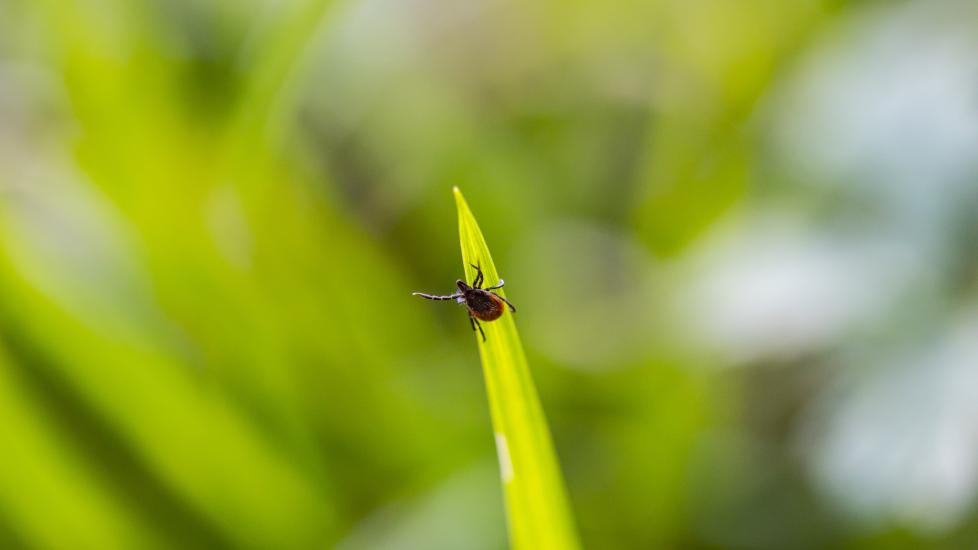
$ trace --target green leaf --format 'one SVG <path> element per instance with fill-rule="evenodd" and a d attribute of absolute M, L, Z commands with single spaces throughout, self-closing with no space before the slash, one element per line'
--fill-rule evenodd
<path fill-rule="evenodd" d="M 566 549 L 579 547 L 559 466 L 546 422 L 515 325 L 514 315 L 508 312 L 496 321 L 484 323 L 485 341 L 476 333 L 487 389 L 507 509 L 512 549 Z M 477 273 L 471 264 L 482 266 L 487 287 L 495 284 L 499 276 L 483 236 L 462 194 L 456 186 L 454 190 L 458 210 L 460 239 L 466 279 L 471 282 Z"/>

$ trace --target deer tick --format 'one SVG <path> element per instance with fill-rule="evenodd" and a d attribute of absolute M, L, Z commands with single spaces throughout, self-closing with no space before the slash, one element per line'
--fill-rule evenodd
<path fill-rule="evenodd" d="M 477 274 L 471 285 L 467 284 L 464 280 L 457 280 L 456 285 L 459 291 L 450 295 L 440 296 L 417 292 L 411 294 L 428 299 L 442 301 L 453 300 L 460 304 L 464 304 L 468 310 L 470 323 L 474 332 L 477 328 L 485 342 L 486 338 L 479 321 L 493 321 L 499 318 L 504 312 L 506 305 L 513 313 L 517 309 L 505 298 L 491 291 L 504 287 L 504 282 L 501 278 L 497 285 L 486 288 L 481 288 L 484 279 L 482 270 L 478 265 L 471 265 L 477 270 Z"/>

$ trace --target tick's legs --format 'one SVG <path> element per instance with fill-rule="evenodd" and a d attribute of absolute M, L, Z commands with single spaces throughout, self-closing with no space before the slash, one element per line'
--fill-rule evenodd
<path fill-rule="evenodd" d="M 504 297 L 496 293 L 491 293 L 495 296 L 496 296 L 505 302 L 509 307 L 511 311 L 512 312 L 516 312 L 516 310 L 515 306 Z"/>
<path fill-rule="evenodd" d="M 481 335 L 484 343 L 486 340 L 486 338 L 480 323 L 474 317 L 470 315 L 469 319 L 472 326 L 474 332 L 477 328 Z"/>
<path fill-rule="evenodd" d="M 456 293 L 456 294 L 444 296 L 439 296 L 427 294 L 425 293 L 415 292 L 411 295 L 419 296 L 431 300 L 444 301 L 451 300 L 455 300 L 462 295 Z"/>
<path fill-rule="evenodd" d="M 477 270 L 477 275 L 473 281 L 472 286 L 477 289 L 481 288 L 481 285 L 483 281 L 483 273 L 480 267 L 477 265 L 469 264 Z"/>
<path fill-rule="evenodd" d="M 497 289 L 502 288 L 505 284 L 503 279 L 500 279 L 498 284 L 494 286 L 486 288 L 485 290 L 493 290 Z"/>

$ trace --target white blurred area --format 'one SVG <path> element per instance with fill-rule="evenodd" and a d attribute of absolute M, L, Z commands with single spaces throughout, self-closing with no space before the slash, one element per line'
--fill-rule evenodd
<path fill-rule="evenodd" d="M 978 465 L 978 317 L 975 299 L 978 281 L 957 281 L 959 266 L 973 264 L 977 246 L 973 229 L 978 193 L 978 5 L 974 2 L 922 2 L 875 5 L 829 29 L 788 79 L 768 97 L 758 124 L 763 138 L 772 142 L 772 164 L 790 173 L 788 188 L 746 203 L 674 266 L 681 289 L 673 303 L 699 353 L 715 354 L 721 366 L 810 359 L 802 368 L 828 369 L 837 389 L 816 397 L 797 445 L 818 487 L 864 525 L 900 524 L 937 533 L 951 528 L 974 505 Z"/>
<path fill-rule="evenodd" d="M 801 437 L 800 448 L 810 462 L 815 477 L 829 496 L 836 499 L 854 516 L 871 525 L 897 521 L 937 534 L 954 526 L 974 504 L 978 478 L 978 400 L 974 399 L 978 381 L 978 317 L 973 310 L 968 317 L 954 320 L 936 336 L 902 353 L 867 350 L 861 358 L 843 357 L 835 389 L 824 395 L 811 416 L 810 430 Z"/>
<path fill-rule="evenodd" d="M 734 216 L 678 265 L 674 274 L 682 291 L 675 296 L 675 313 L 693 339 L 690 345 L 701 345 L 705 342 L 721 357 L 720 364 L 738 365 L 767 360 L 792 361 L 834 346 L 850 334 L 872 331 L 875 324 L 922 280 L 933 280 L 933 275 L 925 269 L 917 270 L 914 256 L 900 242 L 877 237 L 857 237 L 827 230 L 823 227 L 801 226 L 796 218 L 762 210 Z"/>

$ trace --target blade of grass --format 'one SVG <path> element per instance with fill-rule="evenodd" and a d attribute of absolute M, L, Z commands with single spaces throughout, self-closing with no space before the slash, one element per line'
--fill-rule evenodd
<path fill-rule="evenodd" d="M 476 333 L 487 389 L 506 503 L 511 545 L 513 549 L 566 549 L 579 547 L 561 474 L 549 432 L 516 328 L 513 315 L 508 312 L 496 321 L 484 324 L 486 342 Z M 495 284 L 499 277 L 484 238 L 462 194 L 456 186 L 454 193 L 458 209 L 460 238 L 466 281 L 472 281 L 476 271 L 470 264 L 481 265 L 487 286 Z"/>
<path fill-rule="evenodd" d="M 262 175 L 262 162 L 269 161 L 254 152 L 276 148 L 292 118 L 298 79 L 302 64 L 331 5 L 332 0 L 303 0 L 284 4 L 272 14 L 269 23 L 257 33 L 252 48 L 247 51 L 243 63 L 243 71 L 248 76 L 234 119 L 228 126 L 226 163 L 232 181 L 245 180 L 251 182 L 261 180 L 255 175 Z"/>

